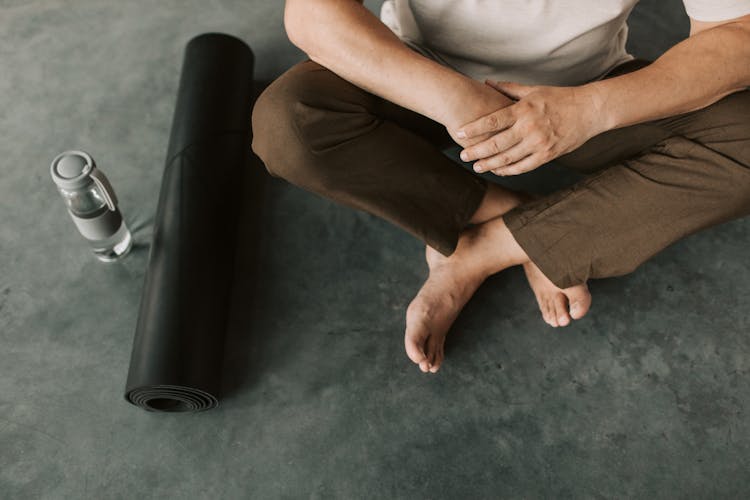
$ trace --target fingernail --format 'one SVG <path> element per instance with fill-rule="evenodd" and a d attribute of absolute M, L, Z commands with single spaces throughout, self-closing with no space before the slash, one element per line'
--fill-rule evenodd
<path fill-rule="evenodd" d="M 462 139 L 466 138 L 466 134 L 464 130 L 458 130 L 456 134 L 457 138 Z"/>
<path fill-rule="evenodd" d="M 481 165 L 477 164 L 475 164 L 473 168 L 474 168 L 474 171 L 480 173 L 482 172 L 482 168 Z"/>
<path fill-rule="evenodd" d="M 468 154 L 465 150 L 460 153 L 460 156 L 463 161 L 468 161 Z"/>

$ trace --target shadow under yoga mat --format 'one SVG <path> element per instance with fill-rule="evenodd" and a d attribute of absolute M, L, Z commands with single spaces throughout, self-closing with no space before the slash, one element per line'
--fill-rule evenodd
<path fill-rule="evenodd" d="M 228 312 L 231 296 L 243 178 L 251 163 L 251 140 L 250 119 L 253 102 L 253 53 L 244 42 L 228 35 L 211 33 L 194 37 L 186 47 L 173 122 L 154 224 L 154 233 L 140 306 L 125 394 L 129 402 L 150 411 L 193 411 L 214 408 L 218 403 Z"/>

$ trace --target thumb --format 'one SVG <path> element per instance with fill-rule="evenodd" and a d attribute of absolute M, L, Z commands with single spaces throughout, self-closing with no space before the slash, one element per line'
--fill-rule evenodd
<path fill-rule="evenodd" d="M 534 87 L 513 82 L 495 81 L 487 79 L 489 80 L 485 80 L 485 84 L 516 100 L 521 99 L 533 91 Z"/>

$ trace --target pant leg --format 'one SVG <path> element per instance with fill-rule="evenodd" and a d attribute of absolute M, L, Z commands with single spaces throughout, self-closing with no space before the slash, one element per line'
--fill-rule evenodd
<path fill-rule="evenodd" d="M 381 217 L 404 229 L 445 255 L 451 254 L 456 246 L 459 234 L 480 204 L 487 187 L 486 181 L 458 165 L 441 152 L 441 148 L 453 142 L 441 124 L 365 91 L 309 59 L 294 66 L 270 85 L 257 100 L 252 116 L 253 150 L 263 161 L 270 174 L 340 203 Z"/>
<path fill-rule="evenodd" d="M 515 209 L 504 216 L 507 225 L 520 245 L 548 278 L 562 288 L 582 283 L 589 279 L 622 275 L 632 271 L 645 261 L 672 243 L 701 229 L 750 214 L 750 90 L 733 94 L 702 110 L 602 134 L 561 160 L 569 166 L 584 171 L 600 170 L 572 187 Z"/>

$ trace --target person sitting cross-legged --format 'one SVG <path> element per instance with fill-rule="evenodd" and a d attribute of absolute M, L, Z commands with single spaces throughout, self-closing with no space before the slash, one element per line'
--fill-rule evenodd
<path fill-rule="evenodd" d="M 587 280 L 626 274 L 669 245 L 697 231 L 750 213 L 750 16 L 750 0 L 683 0 L 691 23 L 690 36 L 652 62 L 637 60 L 625 52 L 626 20 L 637 0 L 552 2 L 477 2 L 465 0 L 385 1 L 379 19 L 356 0 L 286 0 L 284 21 L 288 37 L 310 57 L 285 72 L 260 95 L 252 114 L 253 150 L 263 161 L 270 174 L 348 206 L 385 218 L 425 242 L 429 276 L 406 311 L 405 349 L 408 356 L 423 372 L 437 372 L 444 360 L 443 344 L 450 325 L 485 278 L 511 266 L 523 265 L 546 323 L 563 327 L 587 314 L 591 303 Z M 462 146 L 461 158 L 476 170 L 504 176 L 525 173 L 552 160 L 589 175 L 570 187 L 536 199 L 501 187 L 452 162 L 441 150 L 454 143 Z"/>

